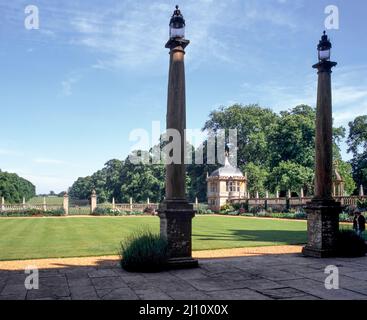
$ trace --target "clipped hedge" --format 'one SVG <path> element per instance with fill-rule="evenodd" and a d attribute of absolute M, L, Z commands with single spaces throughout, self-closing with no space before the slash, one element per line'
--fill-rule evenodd
<path fill-rule="evenodd" d="M 65 214 L 64 210 L 63 209 L 55 210 L 50 210 L 44 211 L 40 209 L 25 209 L 27 210 L 17 211 L 6 211 L 0 212 L 0 217 L 32 217 L 53 216 L 64 216 Z"/>

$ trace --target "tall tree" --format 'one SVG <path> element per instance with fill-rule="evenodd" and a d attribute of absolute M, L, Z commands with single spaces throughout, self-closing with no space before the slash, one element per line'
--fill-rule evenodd
<path fill-rule="evenodd" d="M 267 183 L 270 190 L 274 192 L 276 189 L 284 193 L 288 190 L 299 193 L 302 187 L 304 190 L 305 194 L 311 194 L 313 191 L 313 180 L 314 174 L 313 170 L 309 168 L 294 162 L 288 161 L 282 161 L 270 172 L 269 177 Z"/>
<path fill-rule="evenodd" d="M 280 113 L 280 116 L 272 126 L 268 138 L 269 150 L 271 166 L 272 168 L 277 167 L 280 162 L 285 161 L 290 161 L 309 168 L 313 168 L 314 164 L 314 152 L 315 130 L 315 123 L 316 115 L 315 111 L 312 107 L 305 105 L 300 105 L 289 111 L 284 111 Z"/>
<path fill-rule="evenodd" d="M 268 145 L 267 138 L 270 129 L 278 117 L 273 111 L 261 107 L 257 105 L 249 105 L 245 106 L 238 104 L 228 107 L 222 107 L 217 111 L 210 112 L 209 119 L 205 124 L 203 128 L 205 130 L 212 130 L 215 132 L 220 129 L 228 130 L 231 129 L 237 129 L 238 135 L 238 166 L 251 162 L 257 165 L 267 166 L 269 161 Z"/>
<path fill-rule="evenodd" d="M 25 179 L 20 177 L 14 173 L 2 172 L 0 169 L 0 197 L 4 197 L 6 202 L 15 203 L 21 203 L 24 196 L 26 200 L 28 200 L 36 195 L 35 186 L 29 181 Z"/>
<path fill-rule="evenodd" d="M 353 158 L 351 162 L 353 173 L 354 180 L 356 181 L 357 185 L 363 185 L 367 191 L 367 115 L 357 117 L 354 121 L 349 123 L 349 134 L 348 138 L 347 143 L 349 147 L 348 152 L 353 153 Z"/>

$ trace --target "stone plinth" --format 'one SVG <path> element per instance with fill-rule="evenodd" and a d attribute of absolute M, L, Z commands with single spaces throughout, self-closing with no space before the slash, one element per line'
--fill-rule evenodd
<path fill-rule="evenodd" d="M 192 220 L 195 215 L 195 211 L 192 204 L 190 204 L 184 199 L 180 200 L 166 200 L 160 204 L 158 211 L 160 219 L 160 235 L 168 241 L 169 263 L 169 268 L 193 268 L 198 266 L 198 261 L 192 258 L 192 247 L 191 243 L 192 231 Z"/>
<path fill-rule="evenodd" d="M 303 254 L 307 256 L 321 258 L 326 258 L 335 256 L 337 234 L 339 229 L 339 215 L 342 211 L 340 203 L 333 200 L 313 200 L 304 208 L 308 215 L 308 244 L 303 250 Z"/>

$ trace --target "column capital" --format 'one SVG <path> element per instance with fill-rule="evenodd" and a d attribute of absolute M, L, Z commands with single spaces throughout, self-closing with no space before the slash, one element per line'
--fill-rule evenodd
<path fill-rule="evenodd" d="M 329 61 L 322 61 L 312 66 L 313 68 L 318 70 L 318 73 L 326 72 L 330 73 L 332 72 L 331 69 L 336 66 L 337 66 L 337 62 Z"/>
<path fill-rule="evenodd" d="M 186 39 L 176 38 L 172 38 L 166 43 L 165 48 L 167 48 L 171 50 L 180 50 L 184 52 L 184 49 L 189 45 L 190 41 Z M 181 47 L 182 49 L 178 48 Z"/>

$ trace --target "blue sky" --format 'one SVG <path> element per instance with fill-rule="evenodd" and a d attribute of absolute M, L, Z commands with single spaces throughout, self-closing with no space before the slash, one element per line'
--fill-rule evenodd
<path fill-rule="evenodd" d="M 168 51 L 164 47 L 168 37 L 168 23 L 176 1 L 117 0 L 93 1 L 10 1 L 0 0 L 0 120 L 0 169 L 6 171 L 15 172 L 31 180 L 37 187 L 37 193 L 66 190 L 78 176 L 88 175 L 101 168 L 107 160 L 114 158 L 124 159 L 134 143 L 129 141 L 129 133 L 136 128 L 151 129 L 151 121 L 161 121 L 163 131 L 165 118 L 168 63 Z M 186 56 L 187 106 L 188 128 L 201 128 L 211 111 L 220 106 L 235 103 L 258 103 L 277 111 L 288 109 L 302 103 L 315 105 L 317 73 L 310 67 L 317 61 L 316 45 L 324 28 L 325 6 L 337 5 L 340 13 L 340 29 L 328 31 L 333 43 L 333 59 L 339 63 L 333 74 L 334 116 L 336 124 L 346 126 L 355 116 L 367 113 L 367 44 L 365 40 L 367 28 L 367 4 L 365 0 L 342 1 L 274 0 L 181 0 L 180 5 L 187 24 L 186 37 L 191 40 Z M 24 26 L 24 9 L 29 3 L 39 8 L 40 30 L 26 30 Z M 343 145 L 343 158 L 350 159 L 347 154 Z"/>

